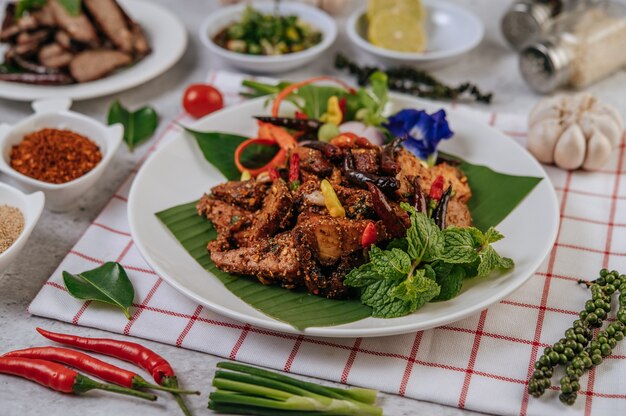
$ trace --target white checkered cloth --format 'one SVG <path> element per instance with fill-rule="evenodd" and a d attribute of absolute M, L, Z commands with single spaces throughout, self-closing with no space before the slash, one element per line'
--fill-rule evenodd
<path fill-rule="evenodd" d="M 149 268 L 131 239 L 126 212 L 128 193 L 134 174 L 129 177 L 61 263 L 28 308 L 32 314 L 161 342 L 267 367 L 379 390 L 408 397 L 484 412 L 512 415 L 626 415 L 626 343 L 621 343 L 599 368 L 582 377 L 580 395 L 574 407 L 566 408 L 557 400 L 558 390 L 555 386 L 541 399 L 528 398 L 526 383 L 537 357 L 545 347 L 559 339 L 587 298 L 585 291 L 571 289 L 577 280 L 595 276 L 601 267 L 626 271 L 626 181 L 622 180 L 624 172 L 624 148 L 622 144 L 603 171 L 594 173 L 570 172 L 547 168 L 560 200 L 561 226 L 557 242 L 543 264 L 527 283 L 505 300 L 474 316 L 436 329 L 383 338 L 327 339 L 285 334 L 258 328 L 226 318 L 194 303 L 166 284 Z M 116 260 L 124 266 L 135 287 L 137 303 L 130 322 L 114 308 L 77 300 L 67 294 L 62 283 L 61 271 L 81 272 L 110 260 Z M 525 117 L 475 112 L 472 117 L 483 119 L 523 143 L 526 138 Z M 225 95 L 228 106 L 242 100 L 237 94 L 243 75 L 215 71 L 209 78 Z M 180 132 L 178 126 L 171 122 L 161 133 L 152 150 Z"/>

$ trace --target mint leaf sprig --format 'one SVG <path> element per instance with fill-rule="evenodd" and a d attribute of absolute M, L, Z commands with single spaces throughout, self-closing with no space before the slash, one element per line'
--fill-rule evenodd
<path fill-rule="evenodd" d="M 462 287 L 462 281 L 468 278 L 489 276 L 493 271 L 506 271 L 515 267 L 512 259 L 500 256 L 491 245 L 505 237 L 492 227 L 484 233 L 474 227 L 466 228 L 452 227 L 440 230 L 433 220 L 407 204 L 401 204 L 402 208 L 409 213 L 411 221 L 406 238 L 395 240 L 388 245 L 386 251 L 373 245 L 368 253 L 371 261 L 349 272 L 344 281 L 345 285 L 359 288 L 361 292 L 361 302 L 373 308 L 373 317 L 388 318 L 400 317 L 412 313 L 429 302 L 448 300 L 457 296 Z"/>

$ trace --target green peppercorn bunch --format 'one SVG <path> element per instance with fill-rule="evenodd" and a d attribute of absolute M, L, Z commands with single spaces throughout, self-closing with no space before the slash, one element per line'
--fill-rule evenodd
<path fill-rule="evenodd" d="M 564 404 L 573 405 L 577 397 L 577 393 L 580 389 L 579 379 L 584 372 L 600 364 L 604 358 L 610 355 L 617 342 L 624 338 L 626 329 L 626 275 L 621 275 L 616 271 L 601 269 L 599 278 L 590 283 L 584 282 L 590 287 L 592 298 L 585 303 L 585 309 L 579 313 L 579 319 L 574 322 L 571 328 L 566 330 L 564 336 L 551 347 L 546 347 L 544 351 L 535 364 L 535 369 L 528 383 L 528 393 L 535 397 L 540 397 L 550 386 L 554 368 L 558 365 L 565 365 L 565 374 L 560 380 L 561 391 L 559 398 Z M 619 300 L 620 307 L 617 313 L 617 321 L 609 324 L 605 330 L 599 331 L 594 340 L 593 330 L 601 327 L 611 310 L 611 297 L 616 291 L 620 291 Z"/>

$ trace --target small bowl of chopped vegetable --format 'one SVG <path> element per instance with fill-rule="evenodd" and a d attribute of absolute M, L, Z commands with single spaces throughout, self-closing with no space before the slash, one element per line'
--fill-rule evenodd
<path fill-rule="evenodd" d="M 103 173 L 122 141 L 123 129 L 121 124 L 107 126 L 87 116 L 69 110 L 72 101 L 68 99 L 51 99 L 32 102 L 35 113 L 14 125 L 0 124 L 0 171 L 5 174 L 22 189 L 28 192 L 43 191 L 46 197 L 46 207 L 52 211 L 63 212 L 74 207 L 82 195 L 92 188 Z"/>
<path fill-rule="evenodd" d="M 4 183 L 0 183 L 0 279 L 11 263 L 15 259 L 26 243 L 40 216 L 44 206 L 44 202 L 45 198 L 43 192 L 37 192 L 27 195 L 15 188 Z"/>
<path fill-rule="evenodd" d="M 329 15 L 317 8 L 305 4 L 288 2 L 254 2 L 250 4 L 242 4 L 221 8 L 207 17 L 200 26 L 200 39 L 214 55 L 219 56 L 227 63 L 242 70 L 257 73 L 276 73 L 285 72 L 304 65 L 316 59 L 333 44 L 337 35 L 337 28 L 335 22 Z"/>

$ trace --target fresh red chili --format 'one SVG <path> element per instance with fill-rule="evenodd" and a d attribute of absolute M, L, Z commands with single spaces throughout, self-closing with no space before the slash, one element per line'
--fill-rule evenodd
<path fill-rule="evenodd" d="M 342 97 L 339 101 L 339 107 L 341 111 L 342 115 L 342 122 L 346 121 L 346 109 L 347 101 L 346 97 Z"/>
<path fill-rule="evenodd" d="M 443 194 L 443 190 L 444 184 L 445 181 L 443 176 L 439 175 L 431 185 L 431 187 L 429 193 L 429 198 L 433 200 L 440 200 Z"/>
<path fill-rule="evenodd" d="M 367 248 L 373 244 L 377 241 L 377 231 L 376 226 L 373 222 L 369 222 L 366 226 L 363 232 L 361 240 L 361 244 L 363 248 Z"/>
<path fill-rule="evenodd" d="M 294 152 L 290 157 L 289 170 L 289 180 L 290 184 L 299 183 L 300 173 L 300 158 L 299 154 Z"/>
<path fill-rule="evenodd" d="M 309 118 L 308 117 L 305 113 L 298 111 L 296 111 L 295 114 L 295 118 L 297 119 L 301 119 L 305 120 Z"/>
<path fill-rule="evenodd" d="M 174 388 L 178 388 L 178 381 L 172 368 L 166 360 L 151 350 L 137 343 L 111 339 L 101 338 L 91 338 L 51 332 L 37 327 L 37 331 L 43 336 L 55 342 L 85 350 L 91 351 L 110 356 L 133 363 L 149 372 L 157 383 L 162 386 Z M 175 398 L 185 415 L 191 415 L 179 394 L 173 393 Z"/>
<path fill-rule="evenodd" d="M 4 356 L 0 358 L 0 373 L 18 376 L 35 382 L 60 392 L 77 394 L 86 392 L 95 389 L 104 390 L 136 397 L 152 401 L 158 399 L 155 395 L 118 386 L 108 384 L 100 383 L 58 363 L 39 359 L 33 359 L 17 357 L 8 357 Z"/>
<path fill-rule="evenodd" d="M 273 167 L 268 170 L 269 179 L 273 181 L 280 178 L 280 176 L 277 169 Z"/>
<path fill-rule="evenodd" d="M 183 394 L 200 394 L 196 391 L 190 391 L 166 387 L 152 384 L 136 373 L 110 364 L 81 352 L 64 348 L 50 347 L 37 347 L 14 351 L 4 354 L 3 357 L 15 357 L 46 360 L 65 364 L 106 381 L 115 384 L 132 389 L 147 388 L 172 392 Z"/>

